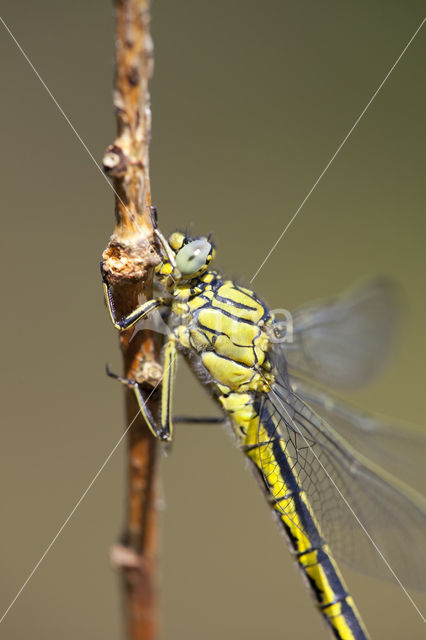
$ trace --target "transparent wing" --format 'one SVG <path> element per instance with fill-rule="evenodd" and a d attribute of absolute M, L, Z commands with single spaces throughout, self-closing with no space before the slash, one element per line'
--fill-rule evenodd
<path fill-rule="evenodd" d="M 361 454 L 367 457 L 411 486 L 422 491 L 426 485 L 426 468 L 425 464 L 426 446 L 426 428 L 406 423 L 399 423 L 388 418 L 360 410 L 320 389 L 304 380 L 292 377 L 291 386 L 300 398 L 307 402 L 311 408 L 335 428 L 342 437 Z"/>
<path fill-rule="evenodd" d="M 350 291 L 346 294 L 327 302 L 300 308 L 293 313 L 293 341 L 282 344 L 289 368 L 327 385 L 338 388 L 357 387 L 369 381 L 378 371 L 385 361 L 395 336 L 398 316 L 398 295 L 396 285 L 387 279 L 375 279 Z"/>
<path fill-rule="evenodd" d="M 271 438 L 279 438 L 282 450 L 307 495 L 322 535 L 336 557 L 364 572 L 386 578 L 400 580 L 404 585 L 415 588 L 425 588 L 426 574 L 425 540 L 426 532 L 426 503 L 422 497 L 356 452 L 332 427 L 291 389 L 286 378 L 279 375 L 272 391 L 265 396 L 261 409 L 261 417 L 273 416 L 274 433 L 270 434 Z M 315 531 L 309 531 L 306 524 L 308 536 L 315 538 Z M 390 572 L 389 565 L 397 577 Z"/>
<path fill-rule="evenodd" d="M 407 423 L 400 423 L 366 411 L 362 411 L 305 381 L 292 376 L 291 386 L 300 398 L 306 402 L 329 423 L 360 453 L 379 465 L 413 487 L 422 490 L 426 485 L 426 469 L 424 464 L 426 452 L 426 428 Z"/>

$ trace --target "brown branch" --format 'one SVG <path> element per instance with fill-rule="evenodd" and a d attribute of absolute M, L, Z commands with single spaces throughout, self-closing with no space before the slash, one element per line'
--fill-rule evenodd
<path fill-rule="evenodd" d="M 149 0 L 116 0 L 116 68 L 114 102 L 116 111 L 118 135 L 113 144 L 108 147 L 103 160 L 104 170 L 111 177 L 116 194 L 116 227 L 103 256 L 105 269 L 113 289 L 116 310 L 119 315 L 125 315 L 136 307 L 141 293 L 148 299 L 152 294 L 153 270 L 159 259 L 154 238 L 150 211 L 151 199 L 149 170 L 150 108 L 148 82 L 153 70 L 152 42 L 149 30 Z M 116 546 L 112 554 L 113 564 L 121 569 L 122 574 L 125 617 L 128 638 L 132 640 L 152 640 L 156 635 L 156 514 L 156 466 L 157 444 L 140 415 L 129 430 L 128 441 L 128 498 L 126 524 L 121 544 Z M 159 361 L 161 342 L 150 332 L 130 329 L 119 336 L 124 364 L 124 376 L 137 380 L 152 390 L 161 380 L 161 368 Z M 133 393 L 126 388 L 126 404 L 127 424 L 131 423 L 138 411 Z M 151 400 L 151 410 L 155 416 L 157 410 L 155 400 Z"/>

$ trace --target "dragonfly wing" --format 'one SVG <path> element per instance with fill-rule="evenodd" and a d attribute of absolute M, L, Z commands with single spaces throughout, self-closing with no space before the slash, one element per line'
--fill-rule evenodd
<path fill-rule="evenodd" d="M 353 447 L 360 453 L 394 474 L 409 485 L 420 490 L 426 486 L 426 471 L 424 463 L 426 450 L 426 428 L 407 423 L 399 423 L 388 418 L 360 410 L 310 383 L 292 376 L 291 386 L 300 398 L 307 402 L 311 408 L 335 428 L 338 433 Z"/>
<path fill-rule="evenodd" d="M 278 379 L 264 400 L 263 410 L 275 415 L 276 432 L 272 437 L 279 437 L 284 451 L 291 468 L 305 492 L 319 526 L 321 534 L 335 556 L 355 568 L 370 574 L 401 581 L 404 585 L 416 588 L 425 588 L 426 570 L 426 558 L 424 552 L 424 542 L 426 534 L 426 504 L 423 498 L 357 453 L 329 424 L 295 393 L 290 388 L 285 380 Z M 312 537 L 314 532 L 306 532 Z"/>
<path fill-rule="evenodd" d="M 282 344 L 289 368 L 325 384 L 339 388 L 357 387 L 366 383 L 376 374 L 385 361 L 395 336 L 398 316 L 398 297 L 396 285 L 387 279 L 375 279 L 341 296 L 327 302 L 301 308 L 295 311 L 292 317 L 293 327 L 292 335 L 287 331 L 287 341 Z"/>

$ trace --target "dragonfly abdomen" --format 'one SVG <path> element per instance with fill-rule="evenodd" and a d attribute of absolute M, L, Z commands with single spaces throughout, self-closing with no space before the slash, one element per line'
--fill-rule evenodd
<path fill-rule="evenodd" d="M 233 428 L 242 449 L 254 465 L 262 485 L 294 552 L 300 569 L 307 580 L 319 609 L 335 638 L 339 640 L 367 640 L 368 636 L 358 612 L 348 592 L 335 562 L 322 538 L 321 533 L 305 492 L 295 470 L 295 461 L 289 457 L 285 443 L 277 433 L 276 421 L 278 417 L 269 413 L 267 409 L 257 402 L 255 394 L 242 394 L 234 393 L 219 399 L 230 416 Z"/>

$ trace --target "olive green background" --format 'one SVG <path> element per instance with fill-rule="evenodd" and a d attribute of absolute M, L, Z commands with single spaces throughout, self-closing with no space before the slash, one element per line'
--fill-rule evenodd
<path fill-rule="evenodd" d="M 155 76 L 152 85 L 153 126 L 152 159 L 153 197 L 164 233 L 191 223 L 196 234 L 213 231 L 218 247 L 217 266 L 247 283 L 420 23 L 425 9 L 421 1 L 236 1 L 154 1 Z M 1 357 L 1 565 L 0 608 L 4 611 L 119 438 L 124 427 L 121 389 L 103 375 L 105 362 L 120 368 L 117 338 L 104 309 L 98 271 L 99 258 L 113 227 L 113 193 L 5 30 L 0 27 L 1 93 Z M 426 33 L 422 30 L 252 285 L 274 307 L 290 308 L 314 298 L 334 294 L 364 276 L 381 273 L 393 275 L 406 291 L 407 320 L 397 353 L 383 376 L 372 387 L 353 396 L 365 407 L 425 425 L 425 373 L 424 202 L 425 67 Z M 221 427 L 178 427 L 172 453 L 162 461 L 161 617 L 163 639 L 327 638 L 326 632 L 255 483 L 230 438 Z M 4 639 L 86 638 L 108 640 L 122 637 L 119 582 L 108 566 L 108 548 L 120 532 L 124 502 L 124 445 L 113 456 L 3 622 L 0 633 Z M 111 101 L 113 62 L 113 11 L 110 2 L 2 1 L 2 15 L 98 162 L 116 132 Z M 400 588 L 348 571 L 344 573 L 374 639 L 424 638 L 423 622 Z M 181 363 L 175 412 L 213 413 L 215 408 Z"/>

